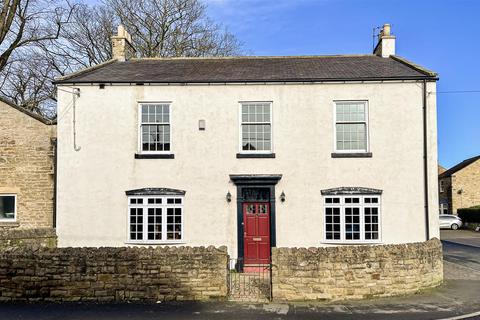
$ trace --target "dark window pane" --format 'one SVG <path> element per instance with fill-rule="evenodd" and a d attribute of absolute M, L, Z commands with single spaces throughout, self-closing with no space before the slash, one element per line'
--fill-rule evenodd
<path fill-rule="evenodd" d="M 0 196 L 0 219 L 15 219 L 15 197 L 13 196 Z"/>

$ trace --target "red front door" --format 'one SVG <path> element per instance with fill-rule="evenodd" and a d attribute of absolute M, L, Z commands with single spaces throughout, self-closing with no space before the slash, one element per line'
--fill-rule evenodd
<path fill-rule="evenodd" d="M 244 265 L 259 264 L 270 264 L 270 204 L 267 202 L 245 202 L 243 206 L 244 236 Z"/>

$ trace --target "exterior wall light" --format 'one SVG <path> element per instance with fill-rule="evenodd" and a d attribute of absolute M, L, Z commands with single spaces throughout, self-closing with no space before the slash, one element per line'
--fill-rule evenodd
<path fill-rule="evenodd" d="M 206 121 L 204 120 L 199 120 L 199 130 L 201 131 L 205 131 L 206 129 Z"/>
<path fill-rule="evenodd" d="M 280 198 L 281 202 L 285 202 L 286 198 L 286 196 L 283 190 L 280 196 Z"/>
<path fill-rule="evenodd" d="M 226 195 L 226 200 L 229 204 L 231 202 L 232 198 L 231 193 L 228 191 Z"/>

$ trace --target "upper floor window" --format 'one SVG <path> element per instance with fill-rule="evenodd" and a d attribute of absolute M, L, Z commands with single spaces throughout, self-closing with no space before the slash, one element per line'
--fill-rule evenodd
<path fill-rule="evenodd" d="M 241 105 L 241 151 L 247 153 L 272 153 L 272 102 L 243 102 Z"/>
<path fill-rule="evenodd" d="M 337 101 L 335 104 L 335 152 L 368 152 L 368 113 L 367 102 L 363 101 Z"/>
<path fill-rule="evenodd" d="M 381 197 L 379 190 L 372 189 L 376 193 L 366 194 L 364 190 L 357 192 L 347 192 L 344 194 L 333 189 L 322 191 L 324 195 L 325 242 L 343 242 L 347 243 L 364 242 L 380 242 L 380 219 Z"/>
<path fill-rule="evenodd" d="M 171 149 L 170 118 L 170 103 L 140 103 L 140 120 L 140 153 L 170 153 Z"/>
<path fill-rule="evenodd" d="M 439 190 L 440 192 L 444 192 L 444 180 L 442 180 L 440 181 Z"/>
<path fill-rule="evenodd" d="M 177 243 L 183 241 L 183 209 L 184 195 L 179 191 L 172 192 L 170 188 L 168 192 L 164 193 L 165 189 L 157 189 L 161 192 L 152 192 L 149 188 L 147 192 L 142 194 L 141 190 L 134 190 L 128 197 L 129 204 L 128 225 L 128 242 L 137 243 Z"/>
<path fill-rule="evenodd" d="M 5 221 L 3 222 L 12 221 L 16 221 L 16 195 L 12 194 L 0 194 L 0 221 Z"/>

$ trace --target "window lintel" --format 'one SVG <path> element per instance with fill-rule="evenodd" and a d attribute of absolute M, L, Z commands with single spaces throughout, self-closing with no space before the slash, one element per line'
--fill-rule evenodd
<path fill-rule="evenodd" d="M 383 191 L 379 189 L 370 188 L 362 187 L 340 187 L 336 188 L 333 188 L 321 190 L 321 194 L 324 195 L 328 196 L 337 195 L 381 195 Z"/>
<path fill-rule="evenodd" d="M 129 196 L 151 196 L 155 195 L 168 196 L 181 196 L 185 195 L 186 191 L 182 190 L 175 189 L 169 188 L 140 188 L 142 189 L 138 189 L 130 190 L 126 191 L 126 195 Z"/>

